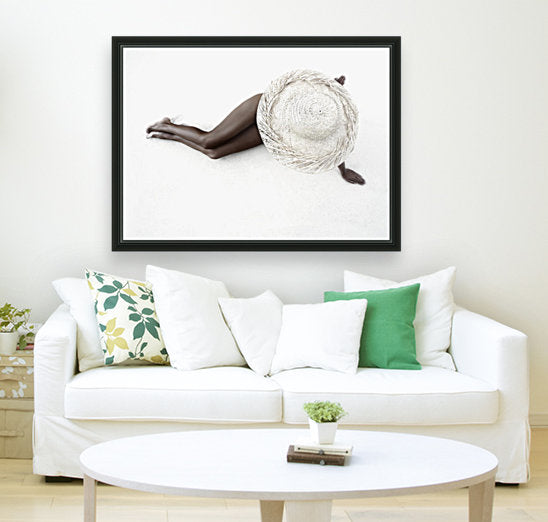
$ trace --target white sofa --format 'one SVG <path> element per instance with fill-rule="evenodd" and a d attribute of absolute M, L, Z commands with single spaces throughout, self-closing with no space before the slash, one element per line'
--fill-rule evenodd
<path fill-rule="evenodd" d="M 249 369 L 240 367 L 220 367 L 184 372 L 166 366 L 137 366 L 101 367 L 77 374 L 76 352 L 77 326 L 66 305 L 61 305 L 38 333 L 35 345 L 34 473 L 49 476 L 81 477 L 78 454 L 91 445 L 115 438 L 157 432 L 235 427 L 242 428 L 303 426 L 307 421 L 301 405 L 309 400 L 335 400 L 342 403 L 348 414 L 340 423 L 349 429 L 396 431 L 450 438 L 475 444 L 493 452 L 499 459 L 498 482 L 521 483 L 527 482 L 530 432 L 528 420 L 529 386 L 526 335 L 487 318 L 463 309 L 457 309 L 453 317 L 451 350 L 458 372 L 430 366 L 414 371 L 362 368 L 354 375 L 309 368 L 284 371 L 268 378 L 260 377 Z"/>

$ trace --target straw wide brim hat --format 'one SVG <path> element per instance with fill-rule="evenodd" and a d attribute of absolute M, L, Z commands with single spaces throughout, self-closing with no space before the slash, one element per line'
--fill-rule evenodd
<path fill-rule="evenodd" d="M 257 111 L 257 125 L 263 142 L 274 158 L 286 166 L 302 172 L 315 173 L 327 171 L 343 163 L 353 149 L 358 129 L 358 111 L 347 90 L 334 79 L 316 71 L 308 70 L 293 70 L 272 81 L 261 97 Z"/>

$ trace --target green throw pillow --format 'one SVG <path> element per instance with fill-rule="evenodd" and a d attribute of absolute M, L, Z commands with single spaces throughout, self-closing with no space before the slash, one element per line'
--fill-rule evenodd
<path fill-rule="evenodd" d="M 86 270 L 86 276 L 89 288 L 95 303 L 95 311 L 98 322 L 101 346 L 104 354 L 104 365 L 110 365 L 122 363 L 129 360 L 144 361 L 156 364 L 169 364 L 168 354 L 162 336 L 154 305 L 154 299 L 150 287 L 144 282 L 129 280 L 95 271 Z"/>
<path fill-rule="evenodd" d="M 340 300 L 367 299 L 367 307 L 360 344 L 359 367 L 375 367 L 389 369 L 422 369 L 416 358 L 415 332 L 413 322 L 415 317 L 416 307 L 420 284 L 415 284 L 408 286 L 382 290 L 376 290 L 356 292 L 324 292 L 324 302 Z"/>

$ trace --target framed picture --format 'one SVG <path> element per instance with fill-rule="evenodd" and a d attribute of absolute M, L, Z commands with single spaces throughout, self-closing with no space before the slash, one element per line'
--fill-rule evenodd
<path fill-rule="evenodd" d="M 357 250 L 400 251 L 400 37 L 113 37 L 113 119 L 112 250 Z"/>

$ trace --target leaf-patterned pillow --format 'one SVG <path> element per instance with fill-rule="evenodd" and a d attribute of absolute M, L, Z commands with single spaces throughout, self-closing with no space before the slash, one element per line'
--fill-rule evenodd
<path fill-rule="evenodd" d="M 153 295 L 149 286 L 142 282 L 129 280 L 86 269 L 86 276 L 91 293 L 95 303 L 95 311 L 99 328 L 101 345 L 104 355 L 104 365 L 118 364 L 128 360 L 142 360 L 157 364 L 169 364 L 167 351 L 161 334 L 159 322 L 155 311 Z"/>

